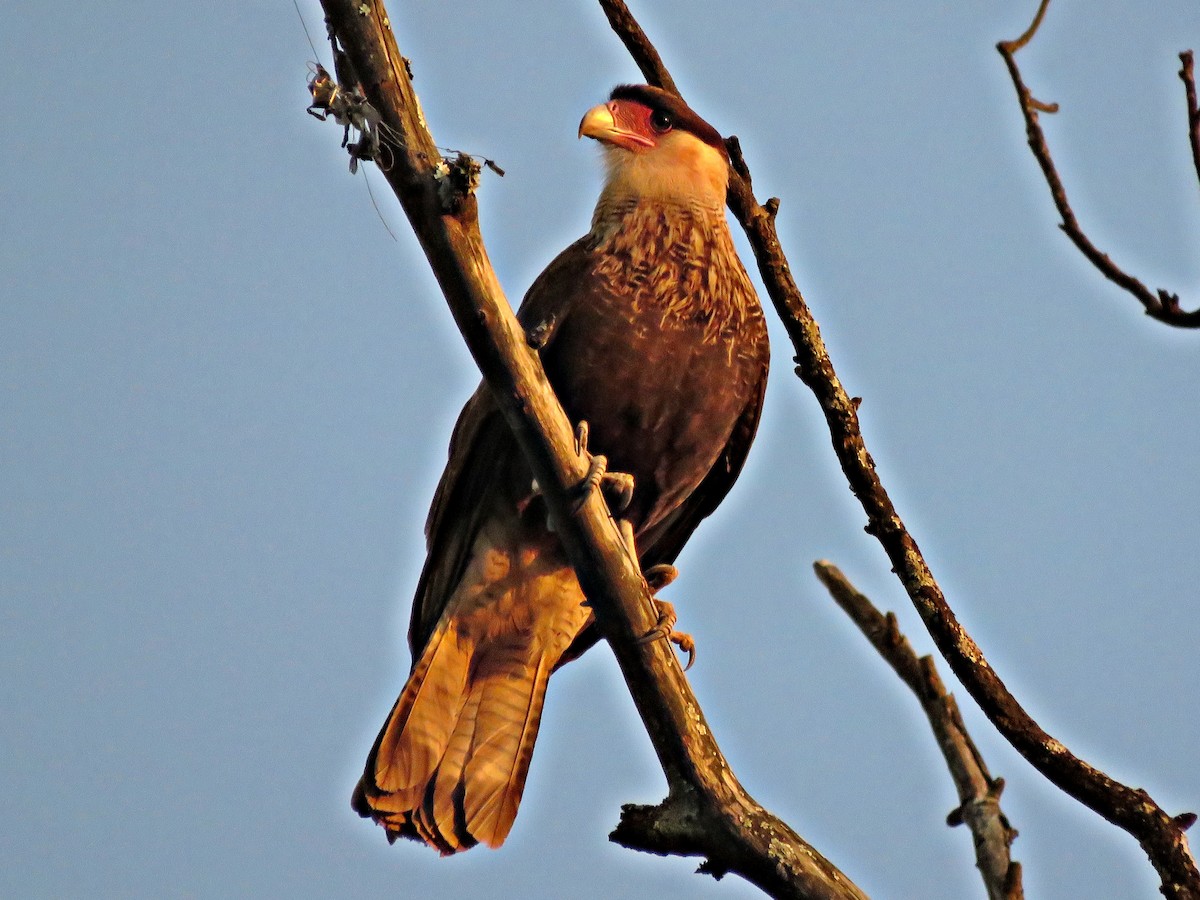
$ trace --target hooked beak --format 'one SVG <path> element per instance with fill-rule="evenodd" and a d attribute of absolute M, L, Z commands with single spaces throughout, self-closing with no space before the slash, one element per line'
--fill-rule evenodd
<path fill-rule="evenodd" d="M 589 137 L 605 143 L 631 150 L 637 150 L 655 146 L 653 141 L 640 134 L 620 128 L 617 124 L 615 115 L 616 101 L 612 101 L 591 108 L 583 117 L 580 123 L 578 133 L 578 138 Z"/>

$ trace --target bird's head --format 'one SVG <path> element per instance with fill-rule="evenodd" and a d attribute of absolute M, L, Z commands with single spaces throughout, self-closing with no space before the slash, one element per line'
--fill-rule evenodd
<path fill-rule="evenodd" d="M 589 110 L 580 123 L 578 136 L 596 139 L 604 150 L 607 173 L 602 202 L 647 199 L 720 209 L 724 204 L 728 175 L 728 155 L 720 134 L 675 95 L 649 85 L 624 85 L 614 89 L 608 101 Z"/>

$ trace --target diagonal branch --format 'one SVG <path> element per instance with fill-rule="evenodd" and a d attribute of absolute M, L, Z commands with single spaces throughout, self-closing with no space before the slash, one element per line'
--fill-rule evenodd
<path fill-rule="evenodd" d="M 585 477 L 586 463 L 576 454 L 572 429 L 502 291 L 489 262 L 479 229 L 472 180 L 479 170 L 463 157 L 450 166 L 442 160 L 426 127 L 407 68 L 394 39 L 386 11 L 378 0 L 322 0 L 329 24 L 381 126 L 379 131 L 391 157 L 385 174 L 405 210 L 471 352 L 531 464 L 559 535 L 594 611 L 598 625 L 612 647 L 667 777 L 669 796 L 657 807 L 626 807 L 612 839 L 631 847 L 657 853 L 708 857 L 700 869 L 717 877 L 734 871 L 772 896 L 810 900 L 853 900 L 865 897 L 847 878 L 783 822 L 756 803 L 733 776 L 667 641 L 639 641 L 657 622 L 647 584 L 623 544 L 611 515 L 596 491 L 578 505 L 569 493 Z"/>
<path fill-rule="evenodd" d="M 1194 56 L 1191 50 L 1180 52 L 1181 68 L 1179 75 L 1184 84 L 1187 110 L 1189 141 L 1194 165 L 1198 178 L 1200 178 L 1200 109 L 1197 102 L 1197 91 L 1194 74 Z"/>
<path fill-rule="evenodd" d="M 851 489 L 868 515 L 866 530 L 880 542 L 942 656 L 988 718 L 1023 757 L 1056 786 L 1137 839 L 1160 876 L 1163 895 L 1174 900 L 1200 900 L 1200 875 L 1184 832 L 1197 818 L 1188 812 L 1172 819 L 1145 791 L 1123 785 L 1071 753 L 1063 744 L 1044 731 L 1014 698 L 950 608 L 915 541 L 902 522 L 879 477 L 863 439 L 857 413 L 859 399 L 848 396 L 835 371 L 816 322 L 792 276 L 792 271 L 779 241 L 774 222 L 778 199 L 759 205 L 755 199 L 748 170 L 735 138 L 728 141 L 733 159 L 728 204 L 747 234 L 766 288 L 796 350 L 797 375 L 812 390 L 826 418 L 835 452 Z M 662 60 L 635 54 L 634 58 L 647 80 L 662 85 Z M 600 0 L 606 6 L 624 7 L 623 0 Z"/>
<path fill-rule="evenodd" d="M 599 0 L 600 5 L 608 20 L 610 26 L 642 69 L 649 82 L 677 95 L 679 92 L 660 55 L 625 4 L 622 0 Z"/>
<path fill-rule="evenodd" d="M 1059 227 L 1102 275 L 1132 295 L 1142 304 L 1147 315 L 1172 326 L 1187 328 L 1200 328 L 1200 308 L 1192 311 L 1183 311 L 1178 294 L 1162 289 L 1152 292 L 1142 281 L 1126 272 L 1095 246 L 1083 231 L 1069 203 L 1064 186 L 1058 174 L 1039 122 L 1038 111 L 1052 113 L 1057 111 L 1057 104 L 1046 104 L 1035 99 L 1024 82 L 1015 60 L 1015 54 L 1033 38 L 1043 18 L 1050 0 L 1043 0 L 1033 22 L 1021 37 L 1013 41 L 1002 41 L 997 44 L 997 49 L 1005 61 L 1017 93 L 1025 123 L 1029 146 L 1042 171 L 1062 221 Z M 1200 114 L 1196 109 L 1195 85 L 1192 76 L 1191 51 L 1180 54 L 1183 65 L 1180 75 L 1184 82 L 1187 99 L 1190 141 L 1197 173 L 1200 178 Z"/>
<path fill-rule="evenodd" d="M 930 656 L 918 658 L 910 643 L 899 630 L 894 614 L 879 612 L 867 597 L 855 589 L 838 568 L 828 561 L 819 561 L 813 565 L 817 575 L 837 603 L 850 617 L 879 653 L 917 697 L 929 721 L 957 789 L 960 805 L 946 819 L 950 825 L 967 824 L 974 839 L 977 864 L 990 900 L 1024 900 L 1020 864 L 1011 860 L 1010 845 L 1017 834 L 1000 807 L 999 800 L 1004 787 L 1004 779 L 992 778 L 980 753 L 967 731 L 953 696 L 946 691 Z"/>

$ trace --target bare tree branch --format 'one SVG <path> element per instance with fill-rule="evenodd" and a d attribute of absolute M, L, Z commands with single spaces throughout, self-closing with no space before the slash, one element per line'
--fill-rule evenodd
<path fill-rule="evenodd" d="M 1025 122 L 1028 143 L 1049 187 L 1054 204 L 1062 219 L 1060 227 L 1085 257 L 1108 279 L 1132 295 L 1142 304 L 1147 315 L 1172 326 L 1187 328 L 1200 328 L 1200 308 L 1192 311 L 1182 310 L 1179 295 L 1163 289 L 1152 292 L 1137 278 L 1127 273 L 1096 247 L 1083 231 L 1068 201 L 1064 186 L 1058 174 L 1039 122 L 1038 112 L 1055 113 L 1058 104 L 1047 104 L 1035 99 L 1024 82 L 1015 60 L 1015 54 L 1031 40 L 1041 23 L 1050 0 L 1042 0 L 1033 22 L 1021 37 L 1013 41 L 1002 41 L 997 44 L 997 49 L 1005 61 L 1016 90 Z M 1180 55 L 1184 67 L 1180 73 L 1187 93 L 1189 130 L 1194 161 L 1200 178 L 1200 114 L 1196 110 L 1195 86 L 1191 76 L 1191 51 Z"/>
<path fill-rule="evenodd" d="M 873 460 L 864 443 L 857 414 L 859 400 L 848 395 L 837 376 L 816 323 L 799 290 L 778 239 L 774 221 L 779 201 L 773 198 L 760 206 L 754 197 L 750 175 L 735 138 L 729 138 L 733 169 L 727 202 L 749 237 L 765 286 L 796 350 L 796 373 L 813 392 L 827 420 L 834 449 L 850 487 L 868 515 L 867 531 L 879 540 L 942 656 L 985 714 L 1016 750 L 1052 783 L 1137 839 L 1158 873 L 1164 896 L 1177 900 L 1200 900 L 1200 874 L 1183 831 L 1196 820 L 1191 812 L 1172 818 L 1144 791 L 1121 784 L 1071 753 L 1063 744 L 1045 732 L 1018 703 L 954 615 L 911 534 L 906 529 L 879 478 Z M 664 85 L 662 60 L 639 52 L 643 39 L 626 43 L 647 80 Z M 624 0 L 600 0 L 606 5 L 625 9 Z"/>
<path fill-rule="evenodd" d="M 1197 91 L 1194 76 L 1194 57 L 1191 49 L 1178 54 L 1182 65 L 1179 75 L 1185 86 L 1185 95 L 1187 107 L 1189 140 L 1195 169 L 1200 179 L 1200 108 L 1197 103 Z"/>
<path fill-rule="evenodd" d="M 774 897 L 844 900 L 865 897 L 847 878 L 785 824 L 754 801 L 736 779 L 720 751 L 667 641 L 640 642 L 657 622 L 646 581 L 626 551 L 610 513 L 596 491 L 579 507 L 570 493 L 586 474 L 586 462 L 575 453 L 573 431 L 503 294 L 489 261 L 479 231 L 473 181 L 479 169 L 463 156 L 449 166 L 442 160 L 430 135 L 382 3 L 357 0 L 322 0 L 329 24 L 381 126 L 385 175 L 405 210 L 471 352 L 531 464 L 562 541 L 604 635 L 614 651 L 667 777 L 670 793 L 658 807 L 627 806 L 611 839 L 630 847 L 660 854 L 705 856 L 701 870 L 718 878 L 729 872 L 741 875 Z"/>
<path fill-rule="evenodd" d="M 648 82 L 679 96 L 679 92 L 656 49 L 622 0 L 599 0 L 600 5 L 608 20 L 611 27 L 640 66 Z"/>
<path fill-rule="evenodd" d="M 909 642 L 899 630 L 894 613 L 883 614 L 829 561 L 817 561 L 814 570 L 833 598 L 865 635 L 877 651 L 917 697 L 929 721 L 957 789 L 960 805 L 948 816 L 947 823 L 954 825 L 967 824 L 973 836 L 977 864 L 990 900 L 1024 900 L 1020 863 L 1011 861 L 1010 846 L 1017 833 L 1001 810 L 999 801 L 1004 785 L 1003 779 L 991 777 L 981 754 L 968 733 L 953 696 L 946 691 L 930 656 L 918 657 Z"/>

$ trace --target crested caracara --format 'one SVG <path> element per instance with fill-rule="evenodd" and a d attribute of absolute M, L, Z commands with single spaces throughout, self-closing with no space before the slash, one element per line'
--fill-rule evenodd
<path fill-rule="evenodd" d="M 759 420 L 768 369 L 767 331 L 759 301 L 732 242 L 724 211 L 729 162 L 721 135 L 676 96 L 648 86 L 621 86 L 583 117 L 578 135 L 595 139 L 603 149 L 606 177 L 589 232 L 555 258 L 529 289 L 517 317 L 536 342 L 549 379 L 572 422 L 589 422 L 591 450 L 606 455 L 611 470 L 633 475 L 633 495 L 621 515 L 631 524 L 642 568 L 671 563 L 698 524 L 721 502 L 741 470 Z M 372 748 L 352 802 L 356 811 L 384 826 L 390 840 L 401 835 L 421 840 L 445 854 L 504 841 L 516 815 L 536 737 L 549 675 L 597 641 L 596 627 L 571 566 L 548 524 L 525 457 L 485 386 L 479 387 L 460 415 L 426 526 L 428 554 L 414 598 L 409 637 L 414 662 L 409 678 Z"/>

